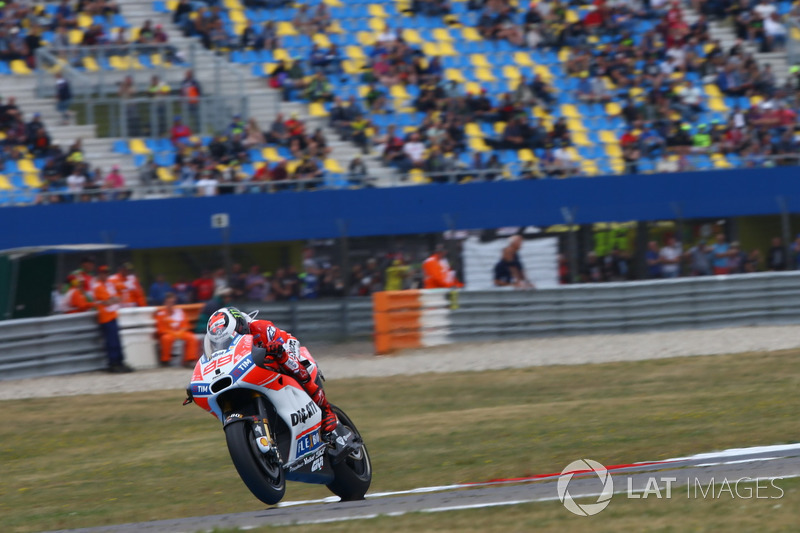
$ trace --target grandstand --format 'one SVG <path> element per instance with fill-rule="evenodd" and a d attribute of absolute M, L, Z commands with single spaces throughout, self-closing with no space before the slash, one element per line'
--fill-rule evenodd
<path fill-rule="evenodd" d="M 216 132 L 225 128 L 235 114 L 254 119 L 264 131 L 280 111 L 286 118 L 296 113 L 310 131 L 321 128 L 331 151 L 318 159 L 324 187 L 346 187 L 354 184 L 347 176 L 348 164 L 363 151 L 331 126 L 332 101 L 309 99 L 303 90 L 290 91 L 291 101 L 282 101 L 282 89 L 267 86 L 280 64 L 298 60 L 310 82 L 313 52 L 338 47 L 342 71 L 326 70 L 328 90 L 343 100 L 351 98 L 365 110 L 366 173 L 379 185 L 427 183 L 438 176 L 424 170 L 446 170 L 445 179 L 481 178 L 474 161 L 495 155 L 499 165 L 488 175 L 506 178 L 611 174 L 692 169 L 705 170 L 794 163 L 793 153 L 699 148 L 632 156 L 626 132 L 638 139 L 644 122 L 659 122 L 651 118 L 630 124 L 626 120 L 626 96 L 640 108 L 648 99 L 648 85 L 619 85 L 620 79 L 592 72 L 608 95 L 607 101 L 592 104 L 581 98 L 583 72 L 569 70 L 581 61 L 582 44 L 593 48 L 595 58 L 612 51 L 629 55 L 630 77 L 637 78 L 648 66 L 643 56 L 637 53 L 660 23 L 655 13 L 627 12 L 619 6 L 610 14 L 625 20 L 616 33 L 603 28 L 584 32 L 572 41 L 531 48 L 513 45 L 514 37 L 485 40 L 483 13 L 470 2 L 443 3 L 448 12 L 430 16 L 410 10 L 429 3 L 403 0 L 352 2 L 313 0 L 304 3 L 312 14 L 324 3 L 331 22 L 303 28 L 298 3 L 225 1 L 213 8 L 195 1 L 188 16 L 174 24 L 178 0 L 133 0 L 119 2 L 120 12 L 103 15 L 77 14 L 72 29 L 42 31 L 36 73 L 21 58 L 0 63 L 3 95 L 15 96 L 24 114 L 41 113 L 55 141 L 68 145 L 75 137 L 83 137 L 87 161 L 105 168 L 118 163 L 131 184 L 141 169 L 151 162 L 158 167 L 157 182 L 179 182 L 181 170 L 174 165 L 177 151 L 163 127 L 131 128 L 118 99 L 118 87 L 128 75 L 143 99 L 134 101 L 143 122 L 166 121 L 187 115 L 186 97 L 178 92 L 188 68 L 204 89 L 199 115 L 193 124 L 194 142 L 208 146 Z M 428 84 L 438 82 L 459 97 L 486 95 L 493 110 L 503 109 L 505 94 L 516 92 L 521 80 L 541 79 L 551 99 L 536 98 L 514 109 L 546 130 L 545 142 L 513 147 L 506 142 L 509 115 L 478 120 L 471 114 L 453 128 L 463 130 L 463 148 L 443 150 L 427 137 L 449 111 L 422 112 L 417 100 Z M 688 117 L 672 108 L 662 122 L 682 125 L 690 138 L 711 133 L 700 125 L 722 132 L 734 109 L 776 103 L 774 89 L 783 85 L 789 75 L 786 51 L 761 52 L 755 41 L 743 44 L 742 57 L 751 53 L 761 65 L 771 65 L 775 86 L 732 95 L 718 86 L 715 71 L 689 68 L 665 76 L 673 91 L 681 91 L 688 79 L 701 89 L 702 109 Z M 376 109 L 365 102 L 371 90 L 369 73 L 376 73 L 387 35 L 397 32 L 423 73 L 436 61 L 441 71 L 416 80 L 403 75 L 375 88 L 387 102 Z M 402 136 L 423 126 L 426 164 L 384 165 L 382 145 L 375 146 L 393 125 Z M 266 143 L 248 148 L 245 160 L 231 163 L 240 179 L 246 179 L 287 159 L 289 172 L 301 164 L 297 153 L 282 145 Z M 164 28 L 168 42 L 152 46 L 80 47 L 88 28 L 101 27 L 108 37 L 122 33 L 133 42 L 147 20 Z M 31 164 L 4 167 L 4 202 L 29 202 L 39 181 L 33 176 L 45 161 L 32 159 Z M 693 41 L 683 51 L 696 54 L 698 64 L 713 65 L 714 41 L 718 40 L 724 55 L 738 37 L 726 20 L 711 20 L 704 41 Z M 82 125 L 60 126 L 52 99 L 55 71 L 63 71 L 72 84 Z M 587 27 L 597 6 L 570 3 L 556 18 L 550 12 L 540 26 L 545 37 L 550 26 Z M 242 33 L 250 22 L 258 30 L 272 20 L 278 46 L 260 49 L 239 46 Z M 156 117 L 156 108 L 145 92 L 154 73 L 173 89 L 164 117 Z M 789 30 L 789 45 L 800 37 L 787 1 L 775 3 Z M 514 1 L 504 27 L 524 27 L 528 9 Z M 183 30 L 204 19 L 219 20 L 219 26 L 203 35 L 185 36 Z M 686 28 L 694 29 L 699 16 L 686 5 L 679 9 Z M 40 19 L 56 19 L 56 6 L 48 4 Z M 781 129 L 769 130 L 777 146 Z M 35 29 L 23 26 L 22 35 Z"/>

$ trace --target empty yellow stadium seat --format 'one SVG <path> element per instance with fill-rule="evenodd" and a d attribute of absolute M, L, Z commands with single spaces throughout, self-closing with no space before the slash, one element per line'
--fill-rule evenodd
<path fill-rule="evenodd" d="M 580 19 L 578 15 L 574 10 L 570 9 L 566 11 L 565 19 L 568 24 L 572 24 L 576 23 L 580 21 Z"/>
<path fill-rule="evenodd" d="M 605 144 L 605 152 L 609 157 L 616 158 L 622 157 L 622 152 L 621 147 L 617 144 Z"/>
<path fill-rule="evenodd" d="M 372 18 L 368 20 L 368 26 L 372 31 L 377 32 L 383 32 L 386 28 L 386 23 L 385 19 L 381 18 Z"/>
<path fill-rule="evenodd" d="M 582 115 L 574 104 L 564 104 L 560 106 L 562 115 L 567 118 L 582 118 Z"/>
<path fill-rule="evenodd" d="M 144 155 L 151 154 L 151 150 L 147 147 L 142 139 L 135 138 L 130 140 L 129 145 L 130 150 L 134 154 L 140 155 Z"/>
<path fill-rule="evenodd" d="M 333 20 L 329 26 L 328 25 L 327 32 L 329 33 L 336 34 L 340 34 L 345 33 L 339 21 L 340 20 Z"/>
<path fill-rule="evenodd" d="M 568 118 L 567 121 L 567 126 L 571 132 L 587 132 L 588 130 L 584 123 L 582 119 Z"/>
<path fill-rule="evenodd" d="M 332 7 L 344 7 L 344 4 L 339 0 L 323 0 L 325 4 L 326 4 Z"/>
<path fill-rule="evenodd" d="M 451 81 L 455 81 L 459 83 L 465 83 L 466 80 L 461 70 L 453 68 L 447 68 L 445 72 L 444 76 L 446 80 Z"/>
<path fill-rule="evenodd" d="M 469 137 L 484 137 L 484 135 L 478 124 L 474 122 L 470 122 L 465 125 L 465 134 Z"/>
<path fill-rule="evenodd" d="M 96 61 L 94 57 L 90 56 L 85 56 L 82 61 L 84 67 L 87 71 L 91 72 L 95 72 L 101 69 L 100 68 Z"/>
<path fill-rule="evenodd" d="M 441 55 L 440 49 L 438 43 L 430 42 L 424 42 L 422 46 L 422 51 L 426 56 L 433 57 Z"/>
<path fill-rule="evenodd" d="M 157 167 L 157 175 L 159 180 L 165 182 L 172 182 L 176 180 L 176 179 L 172 172 L 168 168 L 164 167 Z"/>
<path fill-rule="evenodd" d="M 279 21 L 276 28 L 278 36 L 291 36 L 298 35 L 297 31 L 293 24 L 287 21 Z"/>
<path fill-rule="evenodd" d="M 522 66 L 531 67 L 535 66 L 535 65 L 531 58 L 529 53 L 518 51 L 514 53 L 514 60 L 517 65 Z"/>
<path fill-rule="evenodd" d="M 292 160 L 287 162 L 287 171 L 291 174 L 293 174 L 299 165 L 300 165 L 301 161 L 297 160 Z"/>
<path fill-rule="evenodd" d="M 240 1 L 241 0 L 224 0 L 223 4 L 230 10 L 241 10 L 243 7 Z"/>
<path fill-rule="evenodd" d="M 509 79 L 518 79 L 522 77 L 521 73 L 517 67 L 512 65 L 507 65 L 502 68 L 503 77 Z"/>
<path fill-rule="evenodd" d="M 491 68 L 491 65 L 488 60 L 484 54 L 470 54 L 470 62 L 474 68 Z"/>
<path fill-rule="evenodd" d="M 469 82 L 465 84 L 465 90 L 467 93 L 476 94 L 476 95 L 481 93 L 482 89 L 481 85 L 477 82 Z"/>
<path fill-rule="evenodd" d="M 319 46 L 326 49 L 331 47 L 331 42 L 327 35 L 322 33 L 317 33 L 312 36 L 312 41 Z"/>
<path fill-rule="evenodd" d="M 377 17 L 388 18 L 388 15 L 381 4 L 368 4 L 368 11 L 371 17 Z"/>
<path fill-rule="evenodd" d="M 706 84 L 704 87 L 705 93 L 710 97 L 721 97 L 723 96 L 720 90 L 717 85 L 711 84 Z"/>
<path fill-rule="evenodd" d="M 375 34 L 371 32 L 363 31 L 359 31 L 356 35 L 357 40 L 360 45 L 365 46 L 374 46 L 377 40 Z"/>
<path fill-rule="evenodd" d="M 229 10 L 228 14 L 232 22 L 238 24 L 244 24 L 248 21 L 244 14 L 241 10 Z"/>
<path fill-rule="evenodd" d="M 612 131 L 606 130 L 599 130 L 599 137 L 601 142 L 607 144 L 618 144 L 618 137 Z"/>
<path fill-rule="evenodd" d="M 411 98 L 411 97 L 407 90 L 405 86 L 401 84 L 396 84 L 391 86 L 390 90 L 390 94 L 392 98 L 403 100 L 407 100 Z"/>
<path fill-rule="evenodd" d="M 9 181 L 7 177 L 3 175 L 0 175 L 0 190 L 10 190 L 14 189 L 14 187 Z"/>
<path fill-rule="evenodd" d="M 490 148 L 486 144 L 482 138 L 476 137 L 469 137 L 468 142 L 470 149 L 475 151 L 482 152 L 490 151 Z"/>
<path fill-rule="evenodd" d="M 574 130 L 571 134 L 571 138 L 574 143 L 579 146 L 588 147 L 594 146 L 590 140 L 586 134 L 586 132 L 580 131 L 574 132 Z"/>
<path fill-rule="evenodd" d="M 502 121 L 498 121 L 493 124 L 495 134 L 500 135 L 502 135 L 505 130 L 507 123 Z"/>
<path fill-rule="evenodd" d="M 437 41 L 444 42 L 451 42 L 454 40 L 448 29 L 444 28 L 437 28 L 432 31 L 433 36 Z"/>
<path fill-rule="evenodd" d="M 28 66 L 23 60 L 12 60 L 10 63 L 10 68 L 14 74 L 23 75 L 28 75 L 32 73 L 31 69 Z"/>
<path fill-rule="evenodd" d="M 708 99 L 708 106 L 711 111 L 723 112 L 727 112 L 729 110 L 723 99 L 717 97 L 713 97 Z"/>
<path fill-rule="evenodd" d="M 440 55 L 445 56 L 455 56 L 459 55 L 459 54 L 450 42 L 443 41 L 439 43 L 439 47 Z"/>
<path fill-rule="evenodd" d="M 364 64 L 364 60 L 344 60 L 342 63 L 342 67 L 346 74 L 362 74 L 362 68 Z"/>
<path fill-rule="evenodd" d="M 34 165 L 32 161 L 28 159 L 21 159 L 17 161 L 17 167 L 19 171 L 26 173 L 38 173 L 38 169 Z"/>
<path fill-rule="evenodd" d="M 622 109 L 618 102 L 608 102 L 605 107 L 606 113 L 610 116 L 617 116 L 622 113 Z"/>
<path fill-rule="evenodd" d="M 366 56 L 362 48 L 354 45 L 350 45 L 346 47 L 346 55 L 352 59 L 356 59 L 365 60 Z"/>
<path fill-rule="evenodd" d="M 497 81 L 497 79 L 494 75 L 491 69 L 487 68 L 476 68 L 474 72 L 475 77 L 480 81 L 491 82 Z"/>
<path fill-rule="evenodd" d="M 537 159 L 532 150 L 527 148 L 518 150 L 518 157 L 520 161 L 527 162 L 532 162 L 537 160 Z"/>
<path fill-rule="evenodd" d="M 26 173 L 24 176 L 24 182 L 26 186 L 33 188 L 38 188 L 42 186 L 42 182 L 39 177 L 38 173 Z"/>
<path fill-rule="evenodd" d="M 277 162 L 282 160 L 282 158 L 274 147 L 267 147 L 262 150 L 262 157 L 266 160 L 272 162 Z"/>
<path fill-rule="evenodd" d="M 346 172 L 341 166 L 337 160 L 330 158 L 324 159 L 324 168 L 329 172 L 336 173 L 340 174 Z"/>
<path fill-rule="evenodd" d="M 77 17 L 77 23 L 80 28 L 85 29 L 93 25 L 93 20 L 91 16 L 87 14 L 83 13 L 79 13 Z"/>
<path fill-rule="evenodd" d="M 426 176 L 422 170 L 418 169 L 412 169 L 409 173 L 410 180 L 412 183 L 423 184 L 430 183 L 430 179 Z"/>
<path fill-rule="evenodd" d="M 472 41 L 481 41 L 482 38 L 476 28 L 467 26 L 461 29 L 462 36 L 465 40 Z"/>
<path fill-rule="evenodd" d="M 313 117 L 325 117 L 329 114 L 322 103 L 318 102 L 312 102 L 309 106 L 309 114 Z"/>
<path fill-rule="evenodd" d="M 403 30 L 402 35 L 403 39 L 408 43 L 413 44 L 421 44 L 424 42 L 417 31 L 413 29 L 407 28 Z"/>

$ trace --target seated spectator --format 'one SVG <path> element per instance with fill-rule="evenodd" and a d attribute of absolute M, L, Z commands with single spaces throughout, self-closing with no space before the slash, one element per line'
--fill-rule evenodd
<path fill-rule="evenodd" d="M 113 165 L 110 173 L 105 178 L 103 185 L 103 189 L 107 191 L 107 198 L 110 200 L 122 200 L 128 198 L 131 194 L 124 191 L 125 185 L 125 180 L 121 173 L 118 165 Z"/>
<path fill-rule="evenodd" d="M 243 50 L 248 49 L 255 49 L 258 41 L 258 34 L 253 26 L 252 21 L 248 20 L 245 25 L 240 36 L 239 44 L 239 48 Z"/>
<path fill-rule="evenodd" d="M 311 24 L 317 33 L 326 33 L 331 23 L 331 15 L 328 7 L 324 2 L 320 2 L 314 10 L 311 20 Z"/>
<path fill-rule="evenodd" d="M 370 83 L 368 90 L 364 98 L 371 113 L 383 113 L 386 109 L 386 99 L 385 92 L 377 88 L 374 83 Z"/>
<path fill-rule="evenodd" d="M 182 122 L 180 115 L 173 118 L 173 125 L 171 129 L 170 137 L 174 146 L 180 148 L 186 145 L 193 134 L 190 128 Z"/>
<path fill-rule="evenodd" d="M 245 127 L 245 136 L 242 142 L 245 148 L 263 147 L 266 143 L 266 138 L 255 119 L 251 117 L 248 121 Z"/>
<path fill-rule="evenodd" d="M 298 9 L 295 16 L 292 21 L 292 25 L 301 33 L 308 35 L 313 35 L 316 30 L 316 25 L 311 14 L 308 9 L 308 5 L 301 4 Z"/>
<path fill-rule="evenodd" d="M 275 119 L 270 126 L 270 128 L 266 135 L 267 141 L 270 143 L 278 144 L 284 146 L 288 145 L 289 139 L 289 134 L 286 122 L 282 113 L 278 113 Z"/>
<path fill-rule="evenodd" d="M 322 177 L 323 172 L 314 159 L 306 157 L 300 163 L 295 170 L 293 177 L 294 180 L 301 180 L 305 181 L 312 180 L 316 180 Z M 313 187 L 313 184 L 310 184 L 306 187 Z"/>
<path fill-rule="evenodd" d="M 316 102 L 322 100 L 326 102 L 333 100 L 333 87 L 331 84 L 322 72 L 317 72 L 309 83 L 306 89 L 306 98 L 312 102 Z"/>
<path fill-rule="evenodd" d="M 273 20 L 268 20 L 263 26 L 256 40 L 254 47 L 258 50 L 273 50 L 279 47 L 279 40 L 277 35 L 277 31 Z"/>
<path fill-rule="evenodd" d="M 764 28 L 764 32 L 766 39 L 766 48 L 768 51 L 781 50 L 785 48 L 787 39 L 788 31 L 787 27 L 782 23 L 778 14 L 774 12 L 763 20 Z"/>
<path fill-rule="evenodd" d="M 148 294 L 148 302 L 150 305 L 157 306 L 163 305 L 166 299 L 167 295 L 171 293 L 171 287 L 163 275 L 159 274 L 151 285 Z"/>
<path fill-rule="evenodd" d="M 335 130 L 343 139 L 349 138 L 349 133 L 350 117 L 348 111 L 348 106 L 342 101 L 340 97 L 336 96 L 334 98 L 333 105 L 329 112 L 329 126 Z"/>
<path fill-rule="evenodd" d="M 412 133 L 407 142 L 405 142 L 402 149 L 404 154 L 406 155 L 412 166 L 419 168 L 423 166 L 424 163 L 425 145 L 421 142 L 419 133 Z"/>
<path fill-rule="evenodd" d="M 172 348 L 175 341 L 180 341 L 184 342 L 183 353 L 183 366 L 189 368 L 193 367 L 200 354 L 197 338 L 189 329 L 189 323 L 185 313 L 181 308 L 175 306 L 177 299 L 175 293 L 167 292 L 164 298 L 164 307 L 156 311 L 155 315 L 156 323 L 156 333 L 161 348 L 160 361 L 160 366 L 169 366 L 172 356 Z"/>
<path fill-rule="evenodd" d="M 363 184 L 368 176 L 368 171 L 366 165 L 360 157 L 354 157 L 348 165 L 348 180 L 351 184 L 358 185 Z"/>

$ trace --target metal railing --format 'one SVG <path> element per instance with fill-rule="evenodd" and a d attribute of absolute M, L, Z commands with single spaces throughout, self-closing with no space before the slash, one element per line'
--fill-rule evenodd
<path fill-rule="evenodd" d="M 193 133 L 200 135 L 207 135 L 226 128 L 234 115 L 249 116 L 249 100 L 247 96 L 239 95 L 230 96 L 217 94 L 189 99 L 182 96 L 156 94 L 152 96 L 130 98 L 108 97 L 81 97 L 74 100 L 72 107 L 76 114 L 77 124 L 96 125 L 96 137 L 109 137 L 126 139 L 145 137 L 155 139 L 167 137 L 176 117 L 180 117 Z"/>
<path fill-rule="evenodd" d="M 451 342 L 459 342 L 543 336 L 610 333 L 762 325 L 796 324 L 800 322 L 796 301 L 800 293 L 800 272 L 772 272 L 722 276 L 711 276 L 668 280 L 577 285 L 531 291 L 463 291 L 458 293 L 449 316 L 448 336 Z"/>
<path fill-rule="evenodd" d="M 60 72 L 70 83 L 74 95 L 89 95 L 113 93 L 117 91 L 119 80 L 130 75 L 136 84 L 148 83 L 153 75 L 158 75 L 161 79 L 172 78 L 177 80 L 184 70 L 194 68 L 194 43 L 190 47 L 188 57 L 184 57 L 174 46 L 166 44 L 136 44 L 58 47 L 43 47 L 36 50 L 37 78 L 36 94 L 40 97 L 53 97 L 55 93 L 55 75 Z"/>
<path fill-rule="evenodd" d="M 179 86 L 186 70 L 194 70 L 196 76 L 205 80 L 205 93 L 213 94 L 245 95 L 245 74 L 221 56 L 214 55 L 212 60 L 201 63 L 197 62 L 198 43 L 188 44 L 188 52 L 184 53 L 171 44 L 148 44 L 110 45 L 38 48 L 36 52 L 36 95 L 41 98 L 55 97 L 55 76 L 59 72 L 69 81 L 75 96 L 109 96 L 118 92 L 120 82 L 130 77 L 135 87 L 146 88 L 154 74 L 174 88 Z M 205 68 L 203 77 L 199 75 L 199 66 L 210 67 L 210 71 Z"/>
<path fill-rule="evenodd" d="M 68 191 L 61 187 L 40 189 L 25 187 L 18 189 L 0 190 L 0 198 L 4 205 L 19 205 L 152 199 L 233 194 L 246 194 L 348 187 L 371 187 L 376 185 L 378 178 L 369 175 L 351 174 L 346 171 L 340 174 L 343 180 L 328 180 L 325 175 L 334 173 L 327 172 L 320 178 L 292 178 L 285 180 L 252 181 L 252 176 L 237 175 L 229 181 L 223 170 L 223 178 L 215 187 L 207 185 L 180 179 L 179 171 L 168 165 L 155 165 L 151 160 L 147 166 L 139 169 L 139 176 L 125 176 L 126 180 L 137 184 L 114 189 L 98 188 L 79 191 Z M 527 179 L 544 179 L 587 176 L 586 170 L 579 165 L 566 166 L 562 164 L 551 166 L 539 164 L 526 168 L 524 164 L 505 164 L 498 168 L 477 170 L 466 168 L 460 168 L 439 172 L 428 172 L 418 170 L 407 173 L 399 172 L 391 175 L 388 186 L 400 186 L 430 183 L 450 184 Z M 800 165 L 800 154 L 763 157 L 768 164 L 759 161 L 752 167 Z M 159 176 L 159 168 L 168 168 L 169 182 Z M 5 174 L 8 179 L 18 177 L 21 183 L 25 178 L 22 173 Z M 654 170 L 654 172 L 671 172 L 699 170 L 691 167 L 678 170 Z M 617 165 L 618 174 L 626 174 L 631 169 Z M 687 157 L 690 164 L 700 156 L 691 156 Z M 723 167 L 703 170 L 725 170 Z M 47 182 L 43 175 L 39 180 Z"/>
<path fill-rule="evenodd" d="M 784 22 L 787 26 L 788 32 L 786 47 L 787 57 L 787 62 L 789 67 L 800 65 L 800 21 L 789 17 L 784 17 Z"/>

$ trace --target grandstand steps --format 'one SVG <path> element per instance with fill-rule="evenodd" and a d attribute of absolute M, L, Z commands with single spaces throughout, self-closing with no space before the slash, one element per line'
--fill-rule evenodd
<path fill-rule="evenodd" d="M 767 53 L 759 52 L 757 46 L 750 42 L 745 42 L 744 47 L 756 60 L 761 65 L 770 64 L 778 85 L 781 86 L 785 83 L 788 77 L 788 70 L 789 66 L 786 51 L 772 52 Z M 719 40 L 723 50 L 727 50 L 734 46 L 738 40 L 732 26 L 728 20 L 719 21 L 713 20 L 708 20 L 710 37 L 714 40 Z M 683 5 L 681 9 L 684 19 L 687 23 L 691 25 L 699 18 L 699 15 L 693 8 Z"/>

